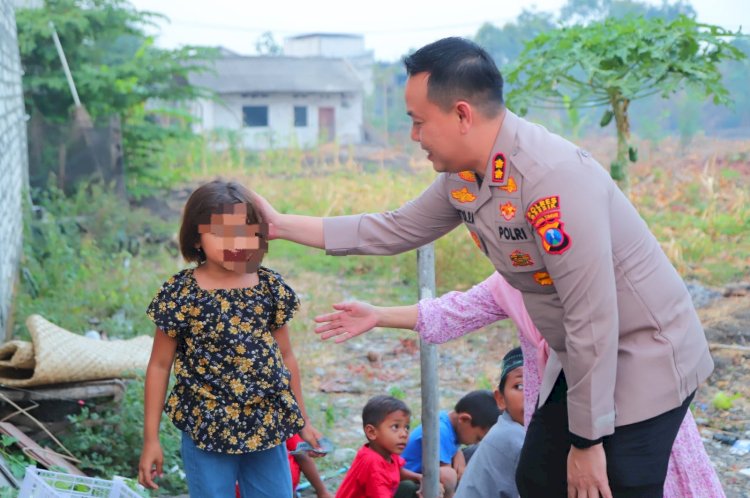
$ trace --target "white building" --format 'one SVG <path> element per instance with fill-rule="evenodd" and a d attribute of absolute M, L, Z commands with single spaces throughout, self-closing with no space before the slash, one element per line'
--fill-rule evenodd
<path fill-rule="evenodd" d="M 365 49 L 364 35 L 329 33 L 311 33 L 285 38 L 283 52 L 288 56 L 312 56 L 342 58 L 351 64 L 362 81 L 367 95 L 371 94 L 374 88 L 373 79 L 374 52 Z"/>
<path fill-rule="evenodd" d="M 194 111 L 199 120 L 198 131 L 222 129 L 241 130 L 244 144 L 248 149 L 262 149 L 296 145 L 307 147 L 323 142 L 336 141 L 342 144 L 359 144 L 363 138 L 363 115 L 365 84 L 361 71 L 357 70 L 349 59 L 339 55 L 359 53 L 364 44 L 360 36 L 340 35 L 339 44 L 329 42 L 337 35 L 310 35 L 287 40 L 290 51 L 299 56 L 243 56 L 226 53 L 216 61 L 212 71 L 190 76 L 190 83 L 214 91 L 218 99 L 197 101 Z"/>

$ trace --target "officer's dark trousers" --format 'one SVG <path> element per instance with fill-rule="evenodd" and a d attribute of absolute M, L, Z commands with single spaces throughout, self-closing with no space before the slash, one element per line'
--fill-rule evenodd
<path fill-rule="evenodd" d="M 685 399 L 683 405 L 651 419 L 633 424 L 617 427 L 613 434 L 604 438 L 603 443 L 606 455 L 609 484 L 614 498 L 662 498 L 669 459 L 673 443 L 694 394 Z M 546 498 L 567 497 L 567 459 L 570 447 L 566 398 L 567 386 L 562 373 L 545 404 L 535 412 L 529 425 L 517 468 L 516 481 L 521 498 Z"/>

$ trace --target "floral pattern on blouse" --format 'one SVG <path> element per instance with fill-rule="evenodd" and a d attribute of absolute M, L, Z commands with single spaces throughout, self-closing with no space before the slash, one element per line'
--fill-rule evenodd
<path fill-rule="evenodd" d="M 285 366 L 273 332 L 288 322 L 299 307 L 298 297 L 276 272 L 261 266 L 258 271 L 259 283 L 252 288 L 204 290 L 197 285 L 192 268 L 181 271 L 166 281 L 147 309 L 147 314 L 162 331 L 177 341 L 174 371 L 176 382 L 165 404 L 165 411 L 176 427 L 190 435 L 199 449 L 230 454 L 241 454 L 275 447 L 302 429 L 304 422 L 291 388 L 290 373 Z"/>

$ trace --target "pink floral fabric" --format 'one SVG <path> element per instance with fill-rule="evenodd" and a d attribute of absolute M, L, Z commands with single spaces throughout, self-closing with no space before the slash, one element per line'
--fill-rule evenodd
<path fill-rule="evenodd" d="M 540 375 L 543 371 L 548 353 L 547 345 L 534 325 L 524 306 L 521 293 L 512 287 L 497 273 L 493 273 L 489 278 L 465 292 L 450 292 L 439 298 L 421 300 L 418 306 L 418 317 L 415 329 L 424 340 L 431 343 L 443 343 L 505 318 L 511 318 L 517 326 L 519 339 L 525 360 L 524 365 L 524 420 L 527 427 L 534 410 L 541 383 Z M 692 414 L 688 411 L 679 431 L 672 449 L 664 491 L 664 498 L 725 498 L 724 492 L 705 449 Z"/>

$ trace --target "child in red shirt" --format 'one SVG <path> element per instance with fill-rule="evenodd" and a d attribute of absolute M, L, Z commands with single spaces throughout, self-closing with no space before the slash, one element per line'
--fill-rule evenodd
<path fill-rule="evenodd" d="M 402 479 L 421 481 L 421 475 L 404 469 L 404 460 L 399 456 L 404 449 L 408 440 L 410 417 L 410 411 L 404 402 L 390 396 L 380 395 L 370 399 L 363 409 L 362 416 L 364 431 L 368 441 L 358 452 L 344 480 L 336 493 L 336 498 L 393 498 Z"/>
<path fill-rule="evenodd" d="M 298 434 L 286 441 L 286 445 L 288 452 L 289 463 L 292 476 L 293 489 L 296 490 L 300 482 L 301 474 L 304 474 L 311 486 L 315 491 L 317 498 L 334 498 L 333 494 L 329 492 L 321 476 L 318 471 L 314 458 L 305 453 L 291 454 L 303 440 L 299 434 Z"/>

